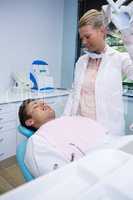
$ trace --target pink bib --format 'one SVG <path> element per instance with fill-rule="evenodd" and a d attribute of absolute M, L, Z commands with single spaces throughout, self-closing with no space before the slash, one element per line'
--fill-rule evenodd
<path fill-rule="evenodd" d="M 64 116 L 51 121 L 50 121 L 42 126 L 41 127 L 36 133 L 38 135 L 42 136 L 48 144 L 50 144 L 55 150 L 57 152 L 61 155 L 67 160 L 72 161 L 77 159 L 85 155 L 89 150 L 90 149 L 95 147 L 103 141 L 103 137 L 106 135 L 107 131 L 106 129 L 96 122 L 90 119 L 84 117 L 78 116 L 68 117 L 70 116 Z"/>

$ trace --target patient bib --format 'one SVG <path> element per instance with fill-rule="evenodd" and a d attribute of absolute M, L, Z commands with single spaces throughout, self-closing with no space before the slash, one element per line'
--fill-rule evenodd
<path fill-rule="evenodd" d="M 43 125 L 36 133 L 38 135 L 44 138 L 45 142 L 46 142 L 54 148 L 55 148 L 56 153 L 58 152 L 62 157 L 68 161 L 73 161 L 79 158 L 84 156 L 89 150 L 94 148 L 98 145 L 100 145 L 103 141 L 103 137 L 106 135 L 107 131 L 106 129 L 96 122 L 90 119 L 84 117 L 78 116 L 68 117 L 70 116 L 64 116 L 51 121 Z"/>

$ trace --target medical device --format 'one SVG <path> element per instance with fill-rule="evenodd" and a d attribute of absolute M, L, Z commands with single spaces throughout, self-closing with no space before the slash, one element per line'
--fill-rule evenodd
<path fill-rule="evenodd" d="M 11 75 L 11 86 L 14 91 L 23 91 L 21 90 L 25 91 L 30 90 L 30 82 L 27 71 L 24 72 L 20 71 L 18 72 L 13 72 Z"/>
<path fill-rule="evenodd" d="M 117 2 L 115 2 L 117 5 L 119 7 L 127 1 L 128 0 L 117 0 Z"/>
<path fill-rule="evenodd" d="M 32 65 L 30 71 L 30 75 L 31 85 L 32 83 L 31 87 L 32 91 L 37 91 L 42 92 L 48 90 L 54 89 L 54 85 L 53 78 L 54 77 L 50 76 L 48 64 L 47 62 L 40 60 L 34 60 L 32 63 Z"/>
<path fill-rule="evenodd" d="M 120 7 L 126 0 L 118 0 L 116 3 L 112 0 L 107 0 L 108 4 L 111 6 L 113 12 L 117 15 L 119 15 L 119 18 L 120 16 L 123 21 L 125 25 L 127 23 L 128 25 L 130 18 L 130 17 L 128 13 L 126 12 L 121 12 Z"/>

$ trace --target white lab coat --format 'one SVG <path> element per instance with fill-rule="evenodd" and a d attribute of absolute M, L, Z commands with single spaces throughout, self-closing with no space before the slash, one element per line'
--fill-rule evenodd
<path fill-rule="evenodd" d="M 109 130 L 110 134 L 119 135 L 123 135 L 124 133 L 124 125 L 125 127 L 124 118 L 124 107 L 122 97 L 122 75 L 125 74 L 129 79 L 133 79 L 133 64 L 128 54 L 129 53 L 121 53 L 108 46 L 107 45 L 107 50 L 103 56 L 99 69 L 96 80 L 95 85 L 95 89 L 96 111 L 96 117 L 98 122 L 99 122 L 105 127 Z M 80 93 L 87 65 L 88 59 L 88 54 L 81 56 L 76 64 L 75 72 L 75 76 L 73 85 L 73 89 L 69 97 L 64 111 L 64 115 L 78 115 L 79 113 L 78 111 L 79 107 L 80 97 Z"/>
<path fill-rule="evenodd" d="M 125 47 L 126 47 L 129 54 L 133 62 L 133 21 L 130 26 L 131 27 L 121 31 L 122 36 Z"/>

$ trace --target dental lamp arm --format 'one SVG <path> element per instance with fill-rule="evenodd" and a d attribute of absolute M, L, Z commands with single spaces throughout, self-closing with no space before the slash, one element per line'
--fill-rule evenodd
<path fill-rule="evenodd" d="M 121 32 L 123 42 L 133 62 L 133 23 L 132 23 L 129 28 L 121 30 L 120 32 Z"/>
<path fill-rule="evenodd" d="M 106 1 L 110 4 L 102 7 L 103 9 L 106 20 L 106 23 L 108 20 L 108 24 L 111 20 L 113 23 L 120 32 L 121 32 L 123 41 L 125 46 L 126 47 L 129 54 L 132 60 L 133 60 L 133 2 L 126 6 L 121 6 L 121 4 L 126 0 L 119 0 L 115 3 L 113 2 L 112 4 L 112 0 L 108 0 Z"/>
<path fill-rule="evenodd" d="M 117 2 L 115 2 L 118 7 L 119 7 L 127 1 L 128 0 L 117 0 Z"/>
<path fill-rule="evenodd" d="M 115 25 L 117 29 L 121 31 L 122 30 L 129 28 L 130 28 L 131 23 L 133 20 L 133 3 L 132 1 L 129 5 L 125 6 L 121 6 L 121 5 L 124 1 L 125 0 L 120 0 L 115 3 L 113 0 L 107 0 L 108 4 L 109 2 L 108 8 L 107 10 L 106 6 L 103 6 L 103 9 L 105 13 L 106 18 L 107 17 L 111 19 L 108 21 L 112 21 L 114 25 Z"/>
<path fill-rule="evenodd" d="M 121 32 L 123 41 L 126 48 L 133 62 L 133 3 L 132 1 L 129 5 L 125 6 L 121 6 L 120 9 L 121 13 L 123 13 L 123 15 L 119 14 L 114 16 L 112 16 L 112 21 L 115 25 L 120 31 Z M 124 14 L 128 15 L 129 17 L 128 21 L 127 18 L 127 16 L 125 16 L 125 20 L 126 19 L 124 22 Z M 119 27 L 118 21 L 120 22 L 120 26 Z M 116 22 L 117 20 L 117 24 Z"/>

